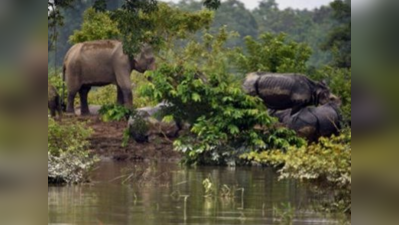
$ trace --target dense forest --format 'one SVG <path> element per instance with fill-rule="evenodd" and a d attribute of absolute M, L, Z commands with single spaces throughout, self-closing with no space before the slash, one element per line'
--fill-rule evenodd
<path fill-rule="evenodd" d="M 245 45 L 243 37 L 249 36 L 256 37 L 260 34 L 267 32 L 275 34 L 286 33 L 289 40 L 308 44 L 311 48 L 313 53 L 308 63 L 310 66 L 318 68 L 332 62 L 334 54 L 345 54 L 336 57 L 346 61 L 344 62 L 338 62 L 341 66 L 350 67 L 350 58 L 347 56 L 350 51 L 350 36 L 345 37 L 337 33 L 333 35 L 347 42 L 342 47 L 342 53 L 333 53 L 327 50 L 334 45 L 334 41 L 330 40 L 333 30 L 339 24 L 348 23 L 348 18 L 350 21 L 350 15 L 346 15 L 343 8 L 339 14 L 334 12 L 333 7 L 343 7 L 336 4 L 331 6 L 324 6 L 311 10 L 288 9 L 280 10 L 275 0 L 264 0 L 260 1 L 259 6 L 253 10 L 248 10 L 243 3 L 237 0 L 229 0 L 222 3 L 220 7 L 215 13 L 214 21 L 209 28 L 209 33 L 216 33 L 223 26 L 227 26 L 227 30 L 237 32 L 240 36 L 228 41 L 228 46 L 241 47 Z M 83 21 L 83 12 L 94 4 L 96 0 L 91 0 L 85 1 L 79 0 L 74 2 L 72 6 L 60 12 L 64 18 L 63 26 L 55 26 L 49 29 L 49 36 L 55 31 L 60 33 L 54 42 L 49 39 L 49 56 L 49 65 L 61 65 L 65 54 L 72 44 L 69 40 L 69 36 L 76 30 L 80 28 Z M 194 0 L 183 0 L 176 4 L 169 3 L 173 6 L 189 12 L 197 11 L 202 9 L 202 3 Z M 117 1 L 107 1 L 106 7 L 110 10 L 116 9 L 122 5 L 124 1 L 119 0 Z M 56 54 L 56 64 L 54 64 L 54 58 Z M 202 35 L 198 33 L 198 38 Z M 333 19 L 335 16 L 338 20 Z"/>

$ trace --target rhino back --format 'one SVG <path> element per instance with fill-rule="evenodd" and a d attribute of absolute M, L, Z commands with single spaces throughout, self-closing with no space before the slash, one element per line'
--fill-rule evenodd
<path fill-rule="evenodd" d="M 79 77 L 79 81 L 83 84 L 97 86 L 106 85 L 111 83 L 115 83 L 115 69 L 118 65 L 114 62 L 121 63 L 127 60 L 124 56 L 125 56 L 122 51 L 121 43 L 118 41 L 105 40 L 103 41 L 97 41 L 81 43 L 73 46 L 67 54 L 65 61 L 66 68 L 70 70 L 69 76 L 75 76 Z M 121 57 L 119 61 L 117 57 Z"/>
<path fill-rule="evenodd" d="M 275 109 L 285 109 L 290 108 L 296 105 L 305 104 L 309 102 L 311 97 L 311 92 L 308 83 L 306 79 L 303 75 L 285 74 L 266 74 L 260 78 L 259 84 L 258 86 L 259 94 L 265 102 L 268 107 Z"/>
<path fill-rule="evenodd" d="M 310 126 L 312 127 L 316 127 L 318 122 L 318 118 L 316 117 L 314 112 L 314 108 L 310 107 L 303 109 L 296 114 L 292 116 L 289 123 L 289 127 L 292 129 L 297 130 L 301 129 L 301 128 Z"/>

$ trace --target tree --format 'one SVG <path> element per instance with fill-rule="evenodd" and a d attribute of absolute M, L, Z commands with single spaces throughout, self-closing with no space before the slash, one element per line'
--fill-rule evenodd
<path fill-rule="evenodd" d="M 84 12 L 84 19 L 80 30 L 75 30 L 73 35 L 69 36 L 69 42 L 72 44 L 81 43 L 81 42 L 97 40 L 113 39 L 117 38 L 120 34 L 119 30 L 117 28 L 117 24 L 109 17 L 108 13 L 104 12 L 96 12 L 94 8 L 90 8 Z"/>
<path fill-rule="evenodd" d="M 246 44 L 246 48 L 245 50 L 238 48 L 234 58 L 239 70 L 245 74 L 251 72 L 261 71 L 266 72 L 281 72 L 279 73 L 288 72 L 304 73 L 307 69 L 306 64 L 311 54 L 311 49 L 305 44 L 301 44 L 291 41 L 287 41 L 285 34 L 274 35 L 270 33 L 260 35 L 259 40 L 256 40 L 252 37 L 248 36 L 245 38 Z"/>
<path fill-rule="evenodd" d="M 334 56 L 334 65 L 341 68 L 351 68 L 351 0 L 336 0 L 330 4 L 333 10 L 333 17 L 337 22 L 338 24 L 329 35 L 328 39 L 322 47 L 323 50 L 332 52 Z"/>
<path fill-rule="evenodd" d="M 215 19 L 211 29 L 211 33 L 217 33 L 221 27 L 226 26 L 228 30 L 237 32 L 241 37 L 250 36 L 258 36 L 258 25 L 250 10 L 246 9 L 244 4 L 240 1 L 236 0 L 228 0 L 223 2 L 218 10 L 215 15 Z M 237 39 L 228 40 L 227 46 L 231 47 L 236 46 L 242 46 L 244 43 L 241 38 Z"/>
<path fill-rule="evenodd" d="M 329 52 L 324 52 L 320 49 L 320 45 L 326 41 L 328 31 L 331 29 L 332 22 L 330 18 L 331 7 L 322 7 L 311 11 L 307 10 L 292 9 L 288 8 L 289 9 L 280 10 L 276 1 L 274 0 L 262 0 L 257 8 L 253 10 L 253 14 L 259 26 L 259 33 L 265 33 L 267 32 L 275 34 L 286 33 L 289 41 L 302 42 L 307 44 L 312 48 L 313 53 L 308 63 L 310 66 L 319 67 L 330 62 L 331 58 Z"/>
<path fill-rule="evenodd" d="M 95 6 L 96 11 L 104 11 L 105 8 L 110 9 L 111 19 L 118 24 L 118 29 L 121 34 L 121 38 L 124 44 L 123 46 L 125 53 L 132 57 L 136 53 L 138 52 L 142 43 L 147 43 L 155 45 L 159 45 L 161 41 L 158 37 L 152 37 L 147 33 L 152 30 L 157 25 L 153 23 L 148 19 L 149 18 L 141 15 L 149 14 L 157 10 L 158 0 L 124 0 L 122 5 L 119 0 L 117 3 L 107 0 L 90 0 L 86 1 L 80 0 L 48 0 L 48 21 L 49 29 L 52 28 L 63 25 L 66 21 L 67 16 L 64 16 L 62 12 L 71 8 L 76 8 L 76 6 L 85 6 L 80 12 L 80 14 L 73 17 L 72 25 L 76 22 L 80 25 L 83 11 L 90 6 Z M 220 0 L 205 0 L 203 3 L 204 6 L 211 9 L 217 9 L 220 5 Z M 62 47 L 62 49 L 57 57 L 58 58 L 62 57 L 70 46 Z M 54 32 L 48 37 L 53 40 L 57 37 L 58 32 Z M 71 26 L 71 28 L 66 37 L 73 33 L 71 32 L 79 27 Z M 62 42 L 67 39 L 64 35 Z"/>

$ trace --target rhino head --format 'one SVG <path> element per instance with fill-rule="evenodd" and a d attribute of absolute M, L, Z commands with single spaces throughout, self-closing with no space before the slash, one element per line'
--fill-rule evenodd
<path fill-rule="evenodd" d="M 143 73 L 149 70 L 151 71 L 156 69 L 155 58 L 152 47 L 148 45 L 143 45 L 139 54 L 135 57 L 133 61 L 133 65 L 135 70 L 141 73 Z"/>
<path fill-rule="evenodd" d="M 259 80 L 260 76 L 259 74 L 255 72 L 256 73 L 251 73 L 247 74 L 244 82 L 242 86 L 243 89 L 245 93 L 252 96 L 256 96 L 257 94 L 257 84 L 256 84 Z"/>
<path fill-rule="evenodd" d="M 323 81 L 316 83 L 316 88 L 315 92 L 316 96 L 316 105 L 323 105 L 328 103 L 336 98 L 337 97 L 333 95 L 329 89 L 327 85 L 324 81 Z"/>

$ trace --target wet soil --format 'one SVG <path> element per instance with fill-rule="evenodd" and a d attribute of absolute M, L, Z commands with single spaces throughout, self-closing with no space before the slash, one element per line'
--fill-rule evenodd
<path fill-rule="evenodd" d="M 93 135 L 89 139 L 91 151 L 103 160 L 130 161 L 141 161 L 156 160 L 166 162 L 178 162 L 181 158 L 181 154 L 173 150 L 173 141 L 164 137 L 159 136 L 150 138 L 149 143 L 137 143 L 133 140 L 130 140 L 126 147 L 122 145 L 124 132 L 127 126 L 127 121 L 115 122 L 104 122 L 97 116 L 68 116 L 63 118 L 63 122 L 73 122 L 77 121 L 85 123 L 87 127 L 93 129 Z"/>

